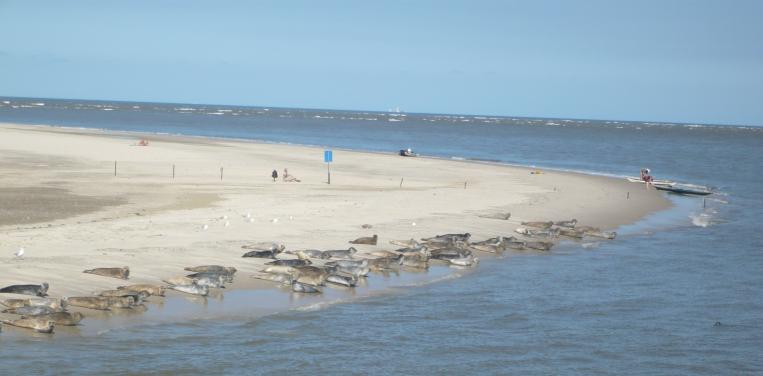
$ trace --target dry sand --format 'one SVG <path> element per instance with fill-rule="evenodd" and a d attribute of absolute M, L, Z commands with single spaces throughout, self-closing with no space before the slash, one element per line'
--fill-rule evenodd
<path fill-rule="evenodd" d="M 237 267 L 237 286 L 258 287 L 249 276 L 263 267 L 264 260 L 241 258 L 243 244 L 265 241 L 284 242 L 288 248 L 347 249 L 349 239 L 379 234 L 379 246 L 358 246 L 363 251 L 394 249 L 389 240 L 427 237 L 442 233 L 469 232 L 478 240 L 499 235 L 512 235 L 520 221 L 578 219 L 581 224 L 614 228 L 671 205 L 663 195 L 652 189 L 620 179 L 550 171 L 531 175 L 532 169 L 480 163 L 424 158 L 403 158 L 396 155 L 335 150 L 330 185 L 326 183 L 326 168 L 320 148 L 223 140 L 148 135 L 0 124 L 0 285 L 49 282 L 51 297 L 89 295 L 100 290 L 112 289 L 127 282 L 83 273 L 88 268 L 130 266 L 130 283 L 160 283 L 161 279 L 184 274 L 183 267 L 210 263 Z M 274 168 L 281 174 L 286 167 L 301 183 L 273 182 L 269 175 Z M 513 216 L 507 221 L 487 217 L 508 212 Z M 22 246 L 27 254 L 19 260 L 12 254 Z M 136 145 L 140 138 L 150 139 L 149 147 Z"/>

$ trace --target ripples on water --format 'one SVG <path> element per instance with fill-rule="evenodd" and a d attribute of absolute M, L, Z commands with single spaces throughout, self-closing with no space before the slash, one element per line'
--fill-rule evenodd
<path fill-rule="evenodd" d="M 92 336 L 39 337 L 0 335 L 0 357 L 4 370 L 28 373 L 237 373 L 512 374 L 758 374 L 763 372 L 763 290 L 761 219 L 763 215 L 762 191 L 763 133 L 758 129 L 723 127 L 690 127 L 670 124 L 415 115 L 205 106 L 28 100 L 8 99 L 0 104 L 0 121 L 243 138 L 390 151 L 409 145 L 428 155 L 464 157 L 612 174 L 630 174 L 647 165 L 660 177 L 712 186 L 723 193 L 708 200 L 674 197 L 676 208 L 622 229 L 618 241 L 569 244 L 546 254 L 520 254 L 479 264 L 477 273 L 340 304 L 317 305 L 255 319 L 199 320 L 147 326 L 124 326 Z M 95 110 L 91 106 L 106 106 L 114 111 Z"/>

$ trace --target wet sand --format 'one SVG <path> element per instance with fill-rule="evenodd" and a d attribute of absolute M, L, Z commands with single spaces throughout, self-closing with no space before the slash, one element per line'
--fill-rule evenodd
<path fill-rule="evenodd" d="M 285 243 L 288 249 L 347 249 L 349 239 L 379 234 L 378 246 L 358 246 L 360 253 L 397 248 L 388 241 L 432 236 L 443 233 L 470 232 L 475 240 L 513 233 L 521 221 L 578 219 L 581 224 L 613 229 L 671 205 L 660 192 L 619 179 L 545 170 L 540 174 L 530 174 L 536 169 L 430 158 L 402 158 L 396 155 L 335 150 L 329 186 L 321 148 L 187 137 L 160 136 L 2 124 L 0 128 L 0 281 L 0 286 L 48 281 L 52 297 L 88 295 L 129 283 L 158 283 L 171 276 L 184 275 L 183 266 L 217 264 L 236 267 L 239 271 L 231 290 L 265 289 L 285 294 L 272 283 L 255 280 L 249 276 L 262 268 L 265 260 L 241 258 L 243 244 L 270 241 Z M 125 281 L 81 273 L 85 268 L 130 266 L 130 281 Z M 281 175 L 286 167 L 301 183 L 273 182 L 269 175 L 274 168 Z M 263 309 L 278 306 L 265 296 L 257 304 Z M 27 250 L 23 259 L 12 256 L 20 246 Z M 151 141 L 148 147 L 136 146 L 142 137 Z M 490 218 L 511 212 L 510 220 Z M 0 293 L 0 300 L 15 296 Z"/>

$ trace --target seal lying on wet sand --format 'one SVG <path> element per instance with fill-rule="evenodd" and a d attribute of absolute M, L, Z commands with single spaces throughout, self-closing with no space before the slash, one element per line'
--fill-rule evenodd
<path fill-rule="evenodd" d="M 75 326 L 79 324 L 84 317 L 83 313 L 75 312 L 56 312 L 48 314 L 35 317 L 42 320 L 47 320 L 52 321 L 55 325 L 70 326 Z M 27 318 L 29 317 L 23 316 L 21 318 Z"/>
<path fill-rule="evenodd" d="M 194 272 L 203 273 L 215 273 L 232 275 L 236 273 L 237 269 L 234 267 L 226 267 L 218 265 L 202 265 L 204 266 L 187 267 L 183 270 Z"/>
<path fill-rule="evenodd" d="M 196 280 L 205 279 L 208 283 L 198 283 L 201 284 L 205 284 L 209 285 L 212 284 L 216 284 L 217 279 L 220 279 L 222 284 L 222 282 L 231 283 L 233 282 L 233 275 L 229 274 L 225 274 L 212 272 L 200 272 L 196 273 L 188 274 L 187 277 Z M 217 286 L 209 286 L 212 287 L 219 287 Z"/>
<path fill-rule="evenodd" d="M 316 286 L 324 285 L 327 278 L 329 274 L 327 270 L 313 266 L 303 266 L 299 267 L 295 267 L 295 272 L 291 274 L 297 277 L 295 279 L 296 282 L 308 284 Z"/>
<path fill-rule="evenodd" d="M 47 282 L 44 282 L 40 285 L 34 285 L 30 284 L 24 285 L 13 285 L 5 287 L 0 289 L 0 293 L 8 293 L 28 295 L 43 297 L 47 296 L 47 293 L 49 286 Z"/>
<path fill-rule="evenodd" d="M 321 259 L 338 258 L 351 258 L 358 251 L 353 247 L 351 247 L 346 250 L 331 250 L 323 251 L 321 255 Z"/>
<path fill-rule="evenodd" d="M 294 281 L 292 285 L 292 292 L 307 293 L 321 293 L 321 290 L 314 286 Z"/>
<path fill-rule="evenodd" d="M 578 221 L 575 219 L 571 219 L 573 220 L 563 221 L 558 221 L 554 222 L 554 225 L 561 227 L 571 228 L 575 228 L 575 225 L 576 227 Z"/>
<path fill-rule="evenodd" d="M 543 251 L 549 251 L 552 247 L 555 244 L 551 242 L 546 242 L 539 241 L 535 242 L 526 242 L 524 243 L 526 248 Z"/>
<path fill-rule="evenodd" d="M 14 320 L 3 320 L 1 321 L 3 324 L 15 326 L 23 328 L 32 329 L 40 333 L 53 333 L 54 327 L 54 323 L 50 320 L 43 317 L 31 317 L 29 318 L 25 318 Z"/>
<path fill-rule="evenodd" d="M 50 308 L 42 306 L 31 307 L 29 306 L 25 306 L 23 307 L 6 309 L 1 312 L 6 313 L 17 314 L 21 315 L 34 316 L 56 312 Z"/>
<path fill-rule="evenodd" d="M 544 222 L 542 221 L 531 221 L 527 222 L 523 221 L 522 223 L 521 221 L 521 225 L 543 229 L 548 229 L 550 228 L 555 224 L 551 221 Z"/>
<path fill-rule="evenodd" d="M 65 298 L 66 304 L 77 307 L 101 310 L 123 309 L 132 308 L 136 302 L 132 296 L 124 297 L 103 297 L 97 296 L 95 297 L 73 297 Z"/>
<path fill-rule="evenodd" d="M 45 298 L 40 299 L 8 299 L 0 303 L 9 308 L 34 307 L 45 307 L 49 308 L 54 311 L 62 311 L 64 308 L 64 303 L 59 299 Z"/>
<path fill-rule="evenodd" d="M 279 273 L 259 273 L 251 276 L 253 278 L 291 285 L 293 282 L 293 277 L 291 274 Z"/>
<path fill-rule="evenodd" d="M 350 276 L 335 274 L 331 274 L 333 275 L 329 275 L 326 281 L 332 283 L 348 287 L 353 287 L 357 284 L 358 278 L 354 276 Z"/>
<path fill-rule="evenodd" d="M 164 296 L 166 288 L 164 286 L 148 284 L 133 284 L 135 285 L 120 286 L 116 288 L 119 290 L 124 290 L 136 292 L 145 292 L 152 296 Z"/>
<path fill-rule="evenodd" d="M 174 285 L 170 286 L 171 289 L 182 292 L 195 295 L 206 296 L 209 294 L 209 286 L 202 286 L 195 284 L 189 285 Z"/>
<path fill-rule="evenodd" d="M 371 237 L 361 237 L 351 241 L 348 243 L 355 244 L 372 245 L 376 245 L 378 240 L 378 234 L 377 236 L 376 234 Z"/>
<path fill-rule="evenodd" d="M 123 267 L 97 268 L 82 271 L 84 273 L 91 274 L 108 277 L 120 279 L 129 279 L 129 275 L 130 271 L 128 266 Z"/>
<path fill-rule="evenodd" d="M 264 265 L 290 266 L 294 267 L 297 266 L 303 266 L 312 264 L 313 263 L 309 260 L 305 259 L 279 259 L 274 261 L 268 262 Z"/>
<path fill-rule="evenodd" d="M 240 257 L 249 258 L 267 258 L 271 259 L 276 257 L 275 256 L 279 253 L 277 253 L 273 251 L 266 250 L 266 251 L 257 250 L 253 250 L 245 253 Z"/>

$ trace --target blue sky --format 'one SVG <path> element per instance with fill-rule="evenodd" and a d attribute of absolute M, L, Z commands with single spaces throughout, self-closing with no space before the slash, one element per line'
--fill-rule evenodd
<path fill-rule="evenodd" d="M 405 111 L 552 117 L 763 125 L 763 1 L 570 1 L 250 1 L 0 1 L 0 95 L 13 96 L 127 100 L 345 109 L 387 110 L 398 106 Z"/>

